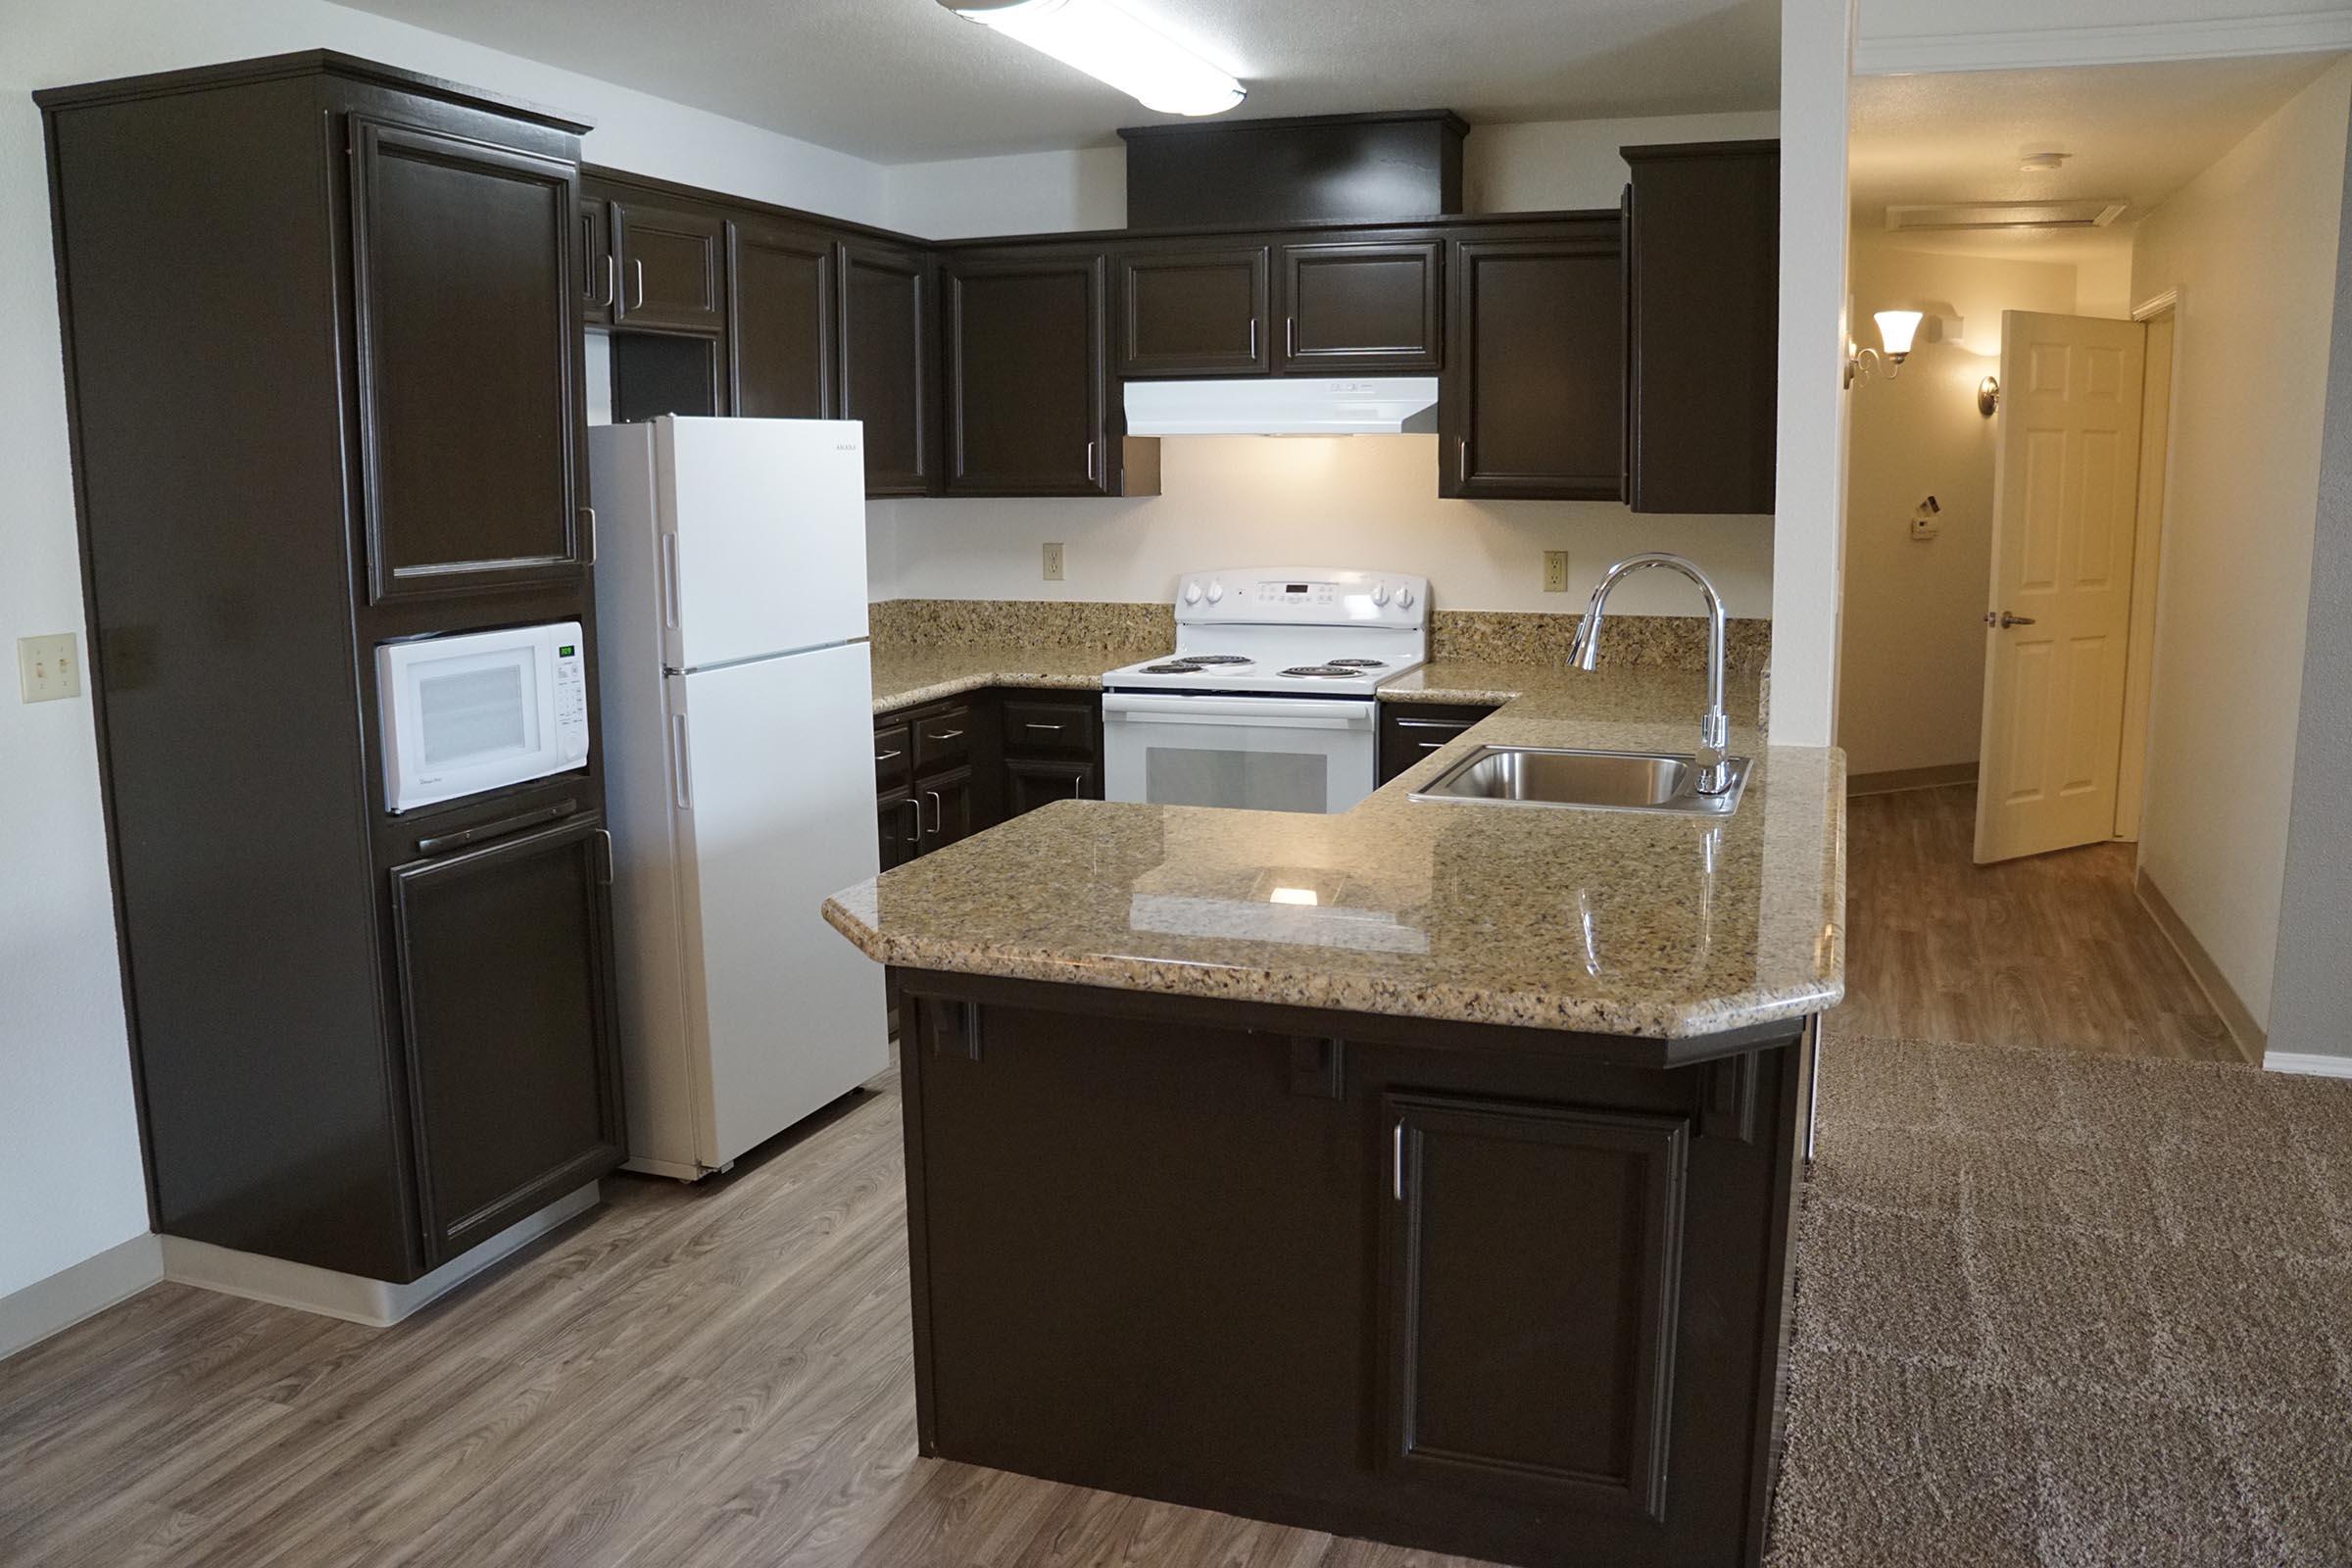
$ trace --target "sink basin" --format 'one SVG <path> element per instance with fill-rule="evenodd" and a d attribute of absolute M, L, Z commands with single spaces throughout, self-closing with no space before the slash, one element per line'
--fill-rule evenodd
<path fill-rule="evenodd" d="M 1690 755 L 1626 753 L 1488 745 L 1453 765 L 1409 799 L 1418 802 L 1456 802 L 1573 808 L 1727 816 L 1736 809 L 1751 767 L 1747 758 L 1730 759 L 1731 786 L 1717 797 L 1697 794 L 1695 760 Z"/>

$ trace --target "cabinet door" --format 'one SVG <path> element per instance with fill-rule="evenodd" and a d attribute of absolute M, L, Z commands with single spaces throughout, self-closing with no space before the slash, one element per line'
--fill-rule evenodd
<path fill-rule="evenodd" d="M 618 267 L 612 246 L 612 209 L 608 201 L 583 197 L 578 206 L 581 248 L 580 295 L 584 319 L 593 324 L 610 324 L 618 297 Z"/>
<path fill-rule="evenodd" d="M 1494 710 L 1492 707 L 1461 705 L 1425 705 L 1383 702 L 1380 707 L 1379 743 L 1379 781 L 1385 784 L 1447 745 Z"/>
<path fill-rule="evenodd" d="M 412 599 L 578 577 L 585 564 L 581 516 L 584 404 L 578 382 L 576 172 L 572 165 L 457 136 L 354 118 L 353 245 L 363 507 L 371 601 Z"/>
<path fill-rule="evenodd" d="M 907 788 L 900 787 L 878 793 L 876 804 L 877 827 L 880 869 L 886 871 L 917 858 L 921 852 L 923 816 L 913 796 Z"/>
<path fill-rule="evenodd" d="M 1775 508 L 1778 374 L 1779 154 L 1777 141 L 1626 149 L 1633 174 L 1626 211 L 1630 358 L 1627 498 L 1635 512 L 1767 514 Z"/>
<path fill-rule="evenodd" d="M 1266 372 L 1271 367 L 1269 305 L 1270 251 L 1264 246 L 1241 249 L 1129 253 L 1119 259 L 1119 323 L 1116 369 L 1122 376 L 1145 376 Z"/>
<path fill-rule="evenodd" d="M 925 495 L 934 488 L 932 264 L 916 253 L 886 246 L 846 243 L 837 260 L 840 306 L 837 339 L 842 384 L 838 416 L 862 421 L 868 495 Z"/>
<path fill-rule="evenodd" d="M 1390 1139 L 1381 1263 L 1385 1349 L 1383 1464 L 1401 1478 L 1540 1502 L 1663 1518 L 1688 1129 L 1685 1119 L 1443 1096 L 1384 1095 L 1383 1126 Z"/>
<path fill-rule="evenodd" d="M 1105 410 L 1107 391 L 1104 258 L 1091 255 L 961 260 L 944 268 L 948 460 L 944 488 L 952 494 L 1100 495 L 1112 493 Z"/>
<path fill-rule="evenodd" d="M 1442 243 L 1406 242 L 1301 244 L 1282 247 L 1281 260 L 1285 318 L 1280 367 L 1298 373 L 1435 371 L 1442 361 Z"/>
<path fill-rule="evenodd" d="M 724 327 L 725 295 L 722 283 L 725 222 L 713 214 L 675 210 L 624 200 L 613 206 L 613 237 L 618 272 L 614 322 L 636 327 L 713 332 Z"/>
<path fill-rule="evenodd" d="M 1097 767 L 1091 760 L 1007 759 L 1004 762 L 1004 816 L 1008 819 L 1054 801 L 1077 799 L 1099 799 L 1101 794 Z"/>
<path fill-rule="evenodd" d="M 920 853 L 928 854 L 968 837 L 975 829 L 974 771 L 969 765 L 943 773 L 921 777 L 911 790 L 922 810 Z"/>
<path fill-rule="evenodd" d="M 550 829 L 402 867 L 391 874 L 399 991 L 427 1263 L 439 1264 L 618 1163 L 623 1151 L 611 983 L 610 840 L 589 813 Z"/>
<path fill-rule="evenodd" d="M 835 362 L 835 244 L 822 235 L 782 224 L 729 223 L 730 330 L 733 336 L 734 415 L 748 417 L 831 418 L 838 395 L 838 368 Z"/>
<path fill-rule="evenodd" d="M 1454 324 L 1442 400 L 1441 493 L 1448 496 L 1545 499 L 1618 499 L 1622 459 L 1624 348 L 1620 243 L 1612 223 L 1551 238 L 1456 242 L 1453 269 Z"/>

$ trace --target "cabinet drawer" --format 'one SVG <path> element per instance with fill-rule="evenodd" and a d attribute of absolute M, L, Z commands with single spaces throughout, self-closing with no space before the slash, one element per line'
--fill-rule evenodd
<path fill-rule="evenodd" d="M 1095 735 L 1096 708 L 1092 705 L 1006 700 L 1004 705 L 1004 748 L 1008 755 L 1094 755 L 1098 749 Z"/>
<path fill-rule="evenodd" d="M 1383 705 L 1381 710 L 1379 773 L 1380 781 L 1385 784 L 1454 740 L 1493 711 L 1491 708 L 1462 705 Z"/>
<path fill-rule="evenodd" d="M 961 762 L 969 757 L 972 749 L 973 714 L 969 707 L 958 707 L 934 715 L 916 719 L 912 726 L 912 761 L 917 770 L 925 771 Z"/>
<path fill-rule="evenodd" d="M 906 783 L 911 773 L 912 726 L 903 722 L 876 728 L 875 733 L 874 757 L 877 790 L 886 791 Z"/>

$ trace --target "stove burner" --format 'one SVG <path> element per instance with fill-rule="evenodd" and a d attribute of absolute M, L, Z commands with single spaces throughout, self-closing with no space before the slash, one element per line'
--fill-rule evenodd
<path fill-rule="evenodd" d="M 1385 667 L 1388 662 L 1379 660 L 1359 658 L 1334 659 L 1327 662 L 1330 667 L 1356 669 L 1375 669 Z"/>
<path fill-rule="evenodd" d="M 1255 662 L 1246 657 L 1225 654 L 1176 655 L 1178 662 L 1199 666 L 1226 666 L 1250 663 Z"/>
<path fill-rule="evenodd" d="M 1359 669 L 1337 663 L 1292 666 L 1281 671 L 1281 676 L 1310 679 L 1341 679 L 1354 677 L 1360 673 Z"/>
<path fill-rule="evenodd" d="M 1188 662 L 1178 661 L 1151 664 L 1143 666 L 1141 672 L 1156 674 L 1174 674 L 1199 673 L 1201 666 Z"/>

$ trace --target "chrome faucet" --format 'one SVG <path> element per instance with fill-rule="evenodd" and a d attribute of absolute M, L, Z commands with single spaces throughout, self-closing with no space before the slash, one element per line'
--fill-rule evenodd
<path fill-rule="evenodd" d="M 1720 596 L 1711 581 L 1692 562 L 1674 554 L 1653 552 L 1631 556 L 1609 567 L 1597 584 L 1569 650 L 1568 662 L 1588 672 L 1595 669 L 1599 632 L 1608 596 L 1624 577 L 1647 567 L 1668 567 L 1680 572 L 1696 584 L 1704 598 L 1709 618 L 1706 709 L 1701 718 L 1701 737 L 1693 759 L 1698 771 L 1695 789 L 1700 795 L 1722 795 L 1732 784 L 1732 774 L 1728 760 L 1728 720 L 1725 706 L 1726 616 Z"/>

